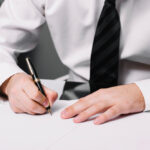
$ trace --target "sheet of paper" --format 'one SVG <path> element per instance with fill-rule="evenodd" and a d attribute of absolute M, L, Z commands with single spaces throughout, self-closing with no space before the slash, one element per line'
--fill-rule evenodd
<path fill-rule="evenodd" d="M 91 121 L 82 123 L 76 128 L 71 132 L 69 133 L 63 138 L 58 141 L 52 145 L 49 145 L 49 148 L 46 150 L 99 150 L 149 150 L 150 148 L 150 141 L 149 143 L 150 135 L 150 114 L 148 113 L 139 113 L 141 114 L 136 114 L 122 117 L 122 118 L 111 121 L 102 125 L 94 125 Z"/>
<path fill-rule="evenodd" d="M 0 104 L 0 150 L 45 150 L 51 145 L 55 142 L 67 135 L 70 132 L 77 126 L 73 123 L 72 119 L 66 120 L 61 119 L 60 116 L 60 112 L 66 107 L 71 104 L 75 102 L 74 100 L 72 101 L 64 101 L 58 100 L 54 105 L 52 109 L 53 113 L 51 117 L 50 114 L 33 116 L 34 115 L 21 114 L 17 114 L 13 113 L 10 107 L 8 102 L 6 102 L 2 104 Z"/>

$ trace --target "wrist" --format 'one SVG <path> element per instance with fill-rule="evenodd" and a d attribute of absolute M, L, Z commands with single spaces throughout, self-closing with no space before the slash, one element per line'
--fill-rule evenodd
<path fill-rule="evenodd" d="M 135 87 L 136 91 L 136 95 L 138 98 L 138 100 L 141 112 L 142 111 L 144 111 L 146 106 L 144 97 L 142 92 L 140 88 L 134 83 L 133 84 Z"/>
<path fill-rule="evenodd" d="M 7 97 L 7 89 L 9 82 L 12 77 L 13 76 L 10 77 L 6 80 L 4 82 L 1 86 L 0 89 L 0 91 L 2 95 L 6 95 Z"/>

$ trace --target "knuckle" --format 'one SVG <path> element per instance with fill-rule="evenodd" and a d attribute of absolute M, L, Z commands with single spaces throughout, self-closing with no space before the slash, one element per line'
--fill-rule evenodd
<path fill-rule="evenodd" d="M 30 108 L 29 106 L 30 111 L 33 111 L 37 109 L 37 106 L 34 104 L 30 104 Z"/>
<path fill-rule="evenodd" d="M 87 117 L 89 115 L 87 111 L 85 111 L 79 114 L 81 115 L 79 116 L 83 117 Z"/>
<path fill-rule="evenodd" d="M 70 108 L 66 108 L 66 112 L 67 111 L 69 115 L 74 115 L 76 112 L 73 106 L 68 107 Z"/>
<path fill-rule="evenodd" d="M 83 99 L 82 97 L 81 100 L 80 98 L 78 102 L 80 103 L 84 103 L 85 101 L 84 97 Z"/>
<path fill-rule="evenodd" d="M 116 115 L 118 112 L 119 111 L 115 108 L 111 108 L 111 113 L 112 115 Z"/>
<path fill-rule="evenodd" d="M 97 110 L 99 112 L 100 111 L 104 111 L 107 107 L 107 102 L 106 101 L 102 101 L 98 103 L 93 106 L 96 112 Z"/>
<path fill-rule="evenodd" d="M 16 95 L 16 94 L 18 91 L 19 90 L 15 87 L 10 89 L 10 94 L 15 95 Z"/>
<path fill-rule="evenodd" d="M 98 103 L 93 106 L 95 110 L 99 110 L 102 106 L 102 104 Z"/>
<path fill-rule="evenodd" d="M 108 89 L 100 89 L 100 99 L 105 99 L 103 100 L 108 99 L 106 100 L 112 99 L 112 96 Z"/>
<path fill-rule="evenodd" d="M 32 99 L 36 100 L 39 96 L 40 94 L 38 89 L 34 90 L 34 92 L 32 94 Z"/>
<path fill-rule="evenodd" d="M 124 114 L 131 112 L 129 111 L 133 109 L 132 108 L 131 106 L 123 105 L 121 107 L 121 113 Z"/>
<path fill-rule="evenodd" d="M 102 115 L 103 120 L 105 121 L 109 119 L 108 115 L 105 113 Z"/>
<path fill-rule="evenodd" d="M 112 110 L 111 110 L 113 115 L 115 115 L 119 114 L 121 110 L 120 107 L 114 107 L 116 108 L 112 108 Z"/>
<path fill-rule="evenodd" d="M 67 108 L 66 109 L 67 112 L 72 112 L 74 110 L 72 106 L 71 106 Z"/>

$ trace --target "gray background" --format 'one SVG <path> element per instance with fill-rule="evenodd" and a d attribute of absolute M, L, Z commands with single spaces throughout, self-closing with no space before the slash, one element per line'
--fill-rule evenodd
<path fill-rule="evenodd" d="M 29 56 L 32 60 L 35 66 L 40 77 L 40 78 L 49 79 L 54 79 L 58 77 L 62 76 L 68 73 L 68 69 L 62 64 L 57 54 L 53 43 L 51 39 L 50 33 L 46 24 L 42 27 L 42 28 L 40 36 L 38 43 L 38 46 L 32 51 L 28 53 L 20 55 L 18 58 L 18 63 L 20 67 L 27 71 L 27 70 L 24 58 L 27 56 Z M 4 2 L 2 1 L 4 0 L 0 0 L 0 3 Z"/>

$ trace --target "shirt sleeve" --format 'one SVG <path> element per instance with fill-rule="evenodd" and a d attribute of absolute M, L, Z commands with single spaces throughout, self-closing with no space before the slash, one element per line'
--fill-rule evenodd
<path fill-rule="evenodd" d="M 2 4 L 0 8 L 0 86 L 1 86 L 3 82 L 11 76 L 15 74 L 23 71 L 17 64 L 16 58 L 18 54 L 32 50 L 37 44 L 37 40 L 39 35 L 40 27 L 45 23 L 44 10 L 44 0 L 37 0 L 37 2 L 34 1 L 36 0 L 5 0 Z"/>
<path fill-rule="evenodd" d="M 145 101 L 145 106 L 146 106 L 144 111 L 150 111 L 150 79 L 145 79 L 147 80 L 143 80 L 135 82 L 136 84 L 140 89 L 144 97 Z"/>

